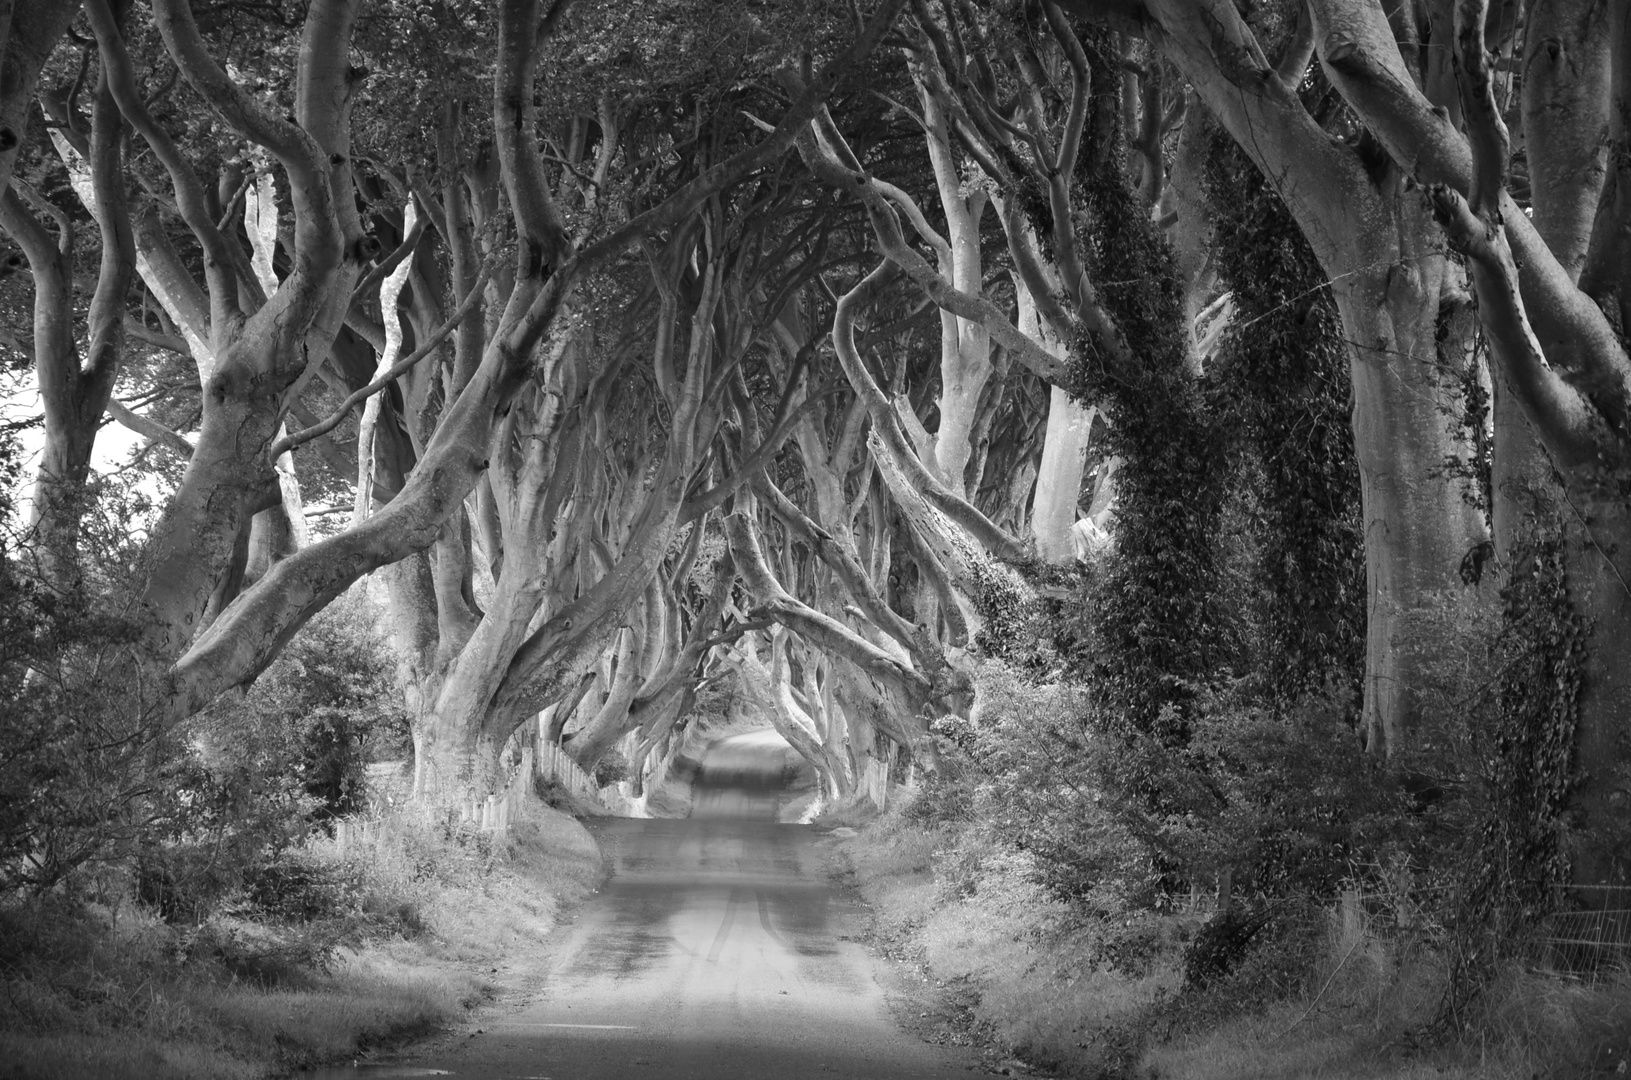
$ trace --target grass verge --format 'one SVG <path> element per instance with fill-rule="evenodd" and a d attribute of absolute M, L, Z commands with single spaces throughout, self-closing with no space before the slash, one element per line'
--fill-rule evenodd
<path fill-rule="evenodd" d="M 324 902 L 302 906 L 304 917 L 275 916 L 242 900 L 193 925 L 171 925 L 132 903 L 46 897 L 0 909 L 0 1076 L 10 1080 L 206 1080 L 280 1076 L 303 1066 L 341 1062 L 442 1029 L 501 992 L 524 989 L 542 974 L 526 957 L 539 955 L 562 910 L 594 888 L 603 874 L 595 843 L 577 821 L 541 805 L 533 805 L 507 835 L 482 834 L 438 823 L 388 821 L 378 839 L 343 852 L 331 842 L 315 842 L 294 861 L 307 893 L 319 881 Z M 103 896 L 123 896 L 117 882 Z"/>
<path fill-rule="evenodd" d="M 1387 926 L 1354 907 L 1310 905 L 1287 913 L 1230 974 L 1201 988 L 1185 985 L 1183 954 L 1208 917 L 1205 913 L 1106 917 L 1051 898 L 1036 882 L 1028 855 L 1005 848 L 976 825 L 914 812 L 910 793 L 873 820 L 837 811 L 820 824 L 860 827 L 839 846 L 873 912 L 873 944 L 891 959 L 905 962 L 919 985 L 900 1010 L 909 1028 L 919 1018 L 939 1028 L 923 1033 L 937 1040 L 985 1044 L 997 1058 L 1014 1057 L 1035 1073 L 1100 1080 L 1565 1080 L 1626 1075 L 1631 1068 L 1631 975 L 1601 975 L 1588 982 L 1512 966 L 1487 986 L 1457 1037 L 1438 1035 L 1425 1025 L 1438 1013 L 1447 975 L 1437 943 Z"/>

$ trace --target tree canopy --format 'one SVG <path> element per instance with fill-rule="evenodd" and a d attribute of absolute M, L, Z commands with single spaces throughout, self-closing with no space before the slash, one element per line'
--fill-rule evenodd
<path fill-rule="evenodd" d="M 812 762 L 830 799 L 884 798 L 903 773 L 996 767 L 1018 841 L 1052 853 L 1059 888 L 1145 896 L 1221 873 L 1275 888 L 1301 873 L 1299 814 L 1359 845 L 1399 792 L 1483 787 L 1481 843 L 1501 848 L 1507 891 L 1624 882 L 1631 520 L 1626 504 L 1631 365 L 1625 345 L 1631 30 L 1621 5 L 1460 0 L 990 0 L 623 5 L 545 0 L 192 4 L 192 0 L 44 0 L 0 7 L 1 341 L 12 377 L 36 385 L 41 449 L 26 513 L 0 585 L 119 605 L 120 646 L 96 673 L 29 623 L 12 681 L 110 679 L 138 689 L 144 723 L 167 732 L 256 680 L 309 621 L 365 578 L 386 598 L 421 800 L 464 798 L 502 785 L 505 746 L 535 736 L 560 743 L 588 771 L 618 747 L 638 772 L 660 758 L 702 694 L 728 684 Z M 110 421 L 143 439 L 127 468 L 159 504 L 113 551 L 104 545 L 94 447 Z M 1073 855 L 1093 830 L 1083 785 L 1116 806 L 1116 858 Z M 1015 680 L 1067 687 L 1027 726 L 1014 720 Z M 1307 803 L 1286 802 L 1263 777 L 1313 777 Z M 1490 659 L 1481 678 L 1461 663 L 1477 647 Z"/>

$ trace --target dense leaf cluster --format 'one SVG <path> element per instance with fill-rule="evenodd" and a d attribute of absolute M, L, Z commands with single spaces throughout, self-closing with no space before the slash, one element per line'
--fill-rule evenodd
<path fill-rule="evenodd" d="M 313 619 L 247 692 L 222 698 L 188 725 L 189 751 L 178 756 L 174 782 L 181 811 L 154 822 L 146 832 L 137 865 L 137 893 L 169 920 L 197 921 L 236 898 L 286 917 L 302 907 L 330 907 L 320 894 L 335 883 L 309 875 L 298 857 L 297 846 L 319 825 L 366 808 L 366 762 L 405 752 L 406 719 L 394 678 L 394 659 L 374 621 L 374 609 L 355 595 L 339 601 Z"/>
<path fill-rule="evenodd" d="M 345 600 L 314 618 L 247 694 L 228 697 L 185 728 L 162 722 L 165 686 L 142 680 L 143 630 L 133 614 L 129 568 L 137 563 L 139 538 L 129 526 L 148 516 L 143 498 L 104 480 L 83 493 L 83 551 L 72 576 L 44 575 L 28 559 L 28 534 L 9 499 L 15 482 L 0 482 L 0 805 L 0 887 L 44 890 L 93 867 L 136 871 L 138 892 L 169 918 L 192 920 L 247 887 L 320 820 L 361 808 L 365 764 L 405 729 L 392 657 L 364 606 Z M 0 481 L 13 481 L 17 457 L 12 436 L 0 441 Z"/>
<path fill-rule="evenodd" d="M 1118 706 L 1127 723 L 1139 731 L 1160 730 L 1162 739 L 1177 744 L 1185 739 L 1185 706 L 1199 686 L 1216 677 L 1228 654 L 1229 630 L 1216 602 L 1219 551 L 1218 526 L 1227 488 L 1228 445 L 1207 385 L 1190 368 L 1181 282 L 1170 247 L 1126 178 L 1124 141 L 1119 134 L 1120 77 L 1113 65 L 1094 64 L 1096 112 L 1109 120 L 1094 126 L 1077 171 L 1079 217 L 1075 224 L 1089 272 L 1125 338 L 1136 364 L 1131 371 L 1109 361 L 1101 341 L 1075 342 L 1073 393 L 1102 407 L 1109 422 L 1102 453 L 1121 458 L 1113 532 L 1117 549 L 1096 611 L 1095 648 L 1083 659 L 1093 684 Z"/>
<path fill-rule="evenodd" d="M 14 431 L 0 432 L 0 888 L 49 888 L 84 865 L 122 858 L 136 848 L 152 823 L 178 813 L 172 746 L 153 720 L 159 686 L 144 685 L 133 677 L 133 659 L 140 654 L 140 626 L 129 616 L 126 571 L 135 554 L 126 534 L 128 521 L 141 519 L 140 502 L 111 491 L 80 493 L 88 510 L 81 520 L 83 545 L 103 557 L 80 559 L 69 574 L 45 576 L 31 556 L 31 535 L 11 498 L 19 459 Z"/>
<path fill-rule="evenodd" d="M 1100 77 L 1089 145 L 1075 179 L 1076 232 L 1095 286 L 1124 336 L 1133 361 L 1119 364 L 1091 334 L 1074 344 L 1075 393 L 1103 408 L 1110 422 L 1095 452 L 1119 458 L 1114 555 L 1083 575 L 1076 599 L 1047 618 L 1082 628 L 1079 636 L 1043 628 L 1071 658 L 1081 690 L 1066 703 L 1045 686 L 1027 688 L 989 670 L 979 681 L 981 705 L 969 722 L 943 721 L 938 729 L 975 764 L 980 814 L 1004 839 L 1035 855 L 1036 872 L 1053 892 L 1114 913 L 1162 907 L 1188 888 L 1229 888 L 1239 897 L 1327 896 L 1363 867 L 1419 858 L 1427 829 L 1379 762 L 1365 758 L 1351 728 L 1364 643 L 1364 571 L 1357 468 L 1349 419 L 1347 351 L 1323 273 L 1279 197 L 1231 142 L 1209 146 L 1206 185 L 1214 216 L 1221 288 L 1232 293 L 1232 326 L 1213 357 L 1192 358 L 1182 285 L 1172 252 L 1126 176 L 1118 83 Z"/>
<path fill-rule="evenodd" d="M 224 783 L 235 783 L 259 790 L 286 788 L 314 801 L 312 816 L 325 821 L 364 809 L 366 764 L 369 760 L 406 751 L 407 720 L 395 678 L 395 660 L 375 620 L 377 611 L 361 597 L 351 596 L 336 602 L 308 623 L 267 671 L 240 697 L 228 696 L 199 718 L 197 739 L 211 772 Z"/>
<path fill-rule="evenodd" d="M 1319 695 L 1306 697 L 1289 717 L 1253 701 L 1246 684 L 1195 698 L 1187 747 L 1173 748 L 1151 733 L 1127 732 L 1087 688 L 1058 683 L 1034 684 L 1001 664 L 989 663 L 977 675 L 978 705 L 969 720 L 946 718 L 934 730 L 947 740 L 967 794 L 937 796 L 952 805 L 971 803 L 971 814 L 1003 840 L 1035 856 L 1035 875 L 1050 891 L 1107 915 L 1172 907 L 1182 899 L 1175 891 L 1224 883 L 1238 898 L 1329 897 L 1362 866 L 1383 866 L 1418 855 L 1426 833 L 1401 790 L 1385 781 L 1383 762 L 1361 755 L 1343 719 L 1348 699 Z"/>
<path fill-rule="evenodd" d="M 1207 156 L 1206 187 L 1216 235 L 1213 248 L 1222 285 L 1230 291 L 1234 315 L 1211 366 L 1239 443 L 1241 463 L 1235 489 L 1253 545 L 1247 576 L 1253 608 L 1248 663 L 1267 691 L 1284 701 L 1331 681 L 1351 691 L 1362 675 L 1365 618 L 1359 475 L 1350 420 L 1348 357 L 1339 314 L 1313 252 L 1280 197 L 1234 141 L 1215 129 Z"/>
<path fill-rule="evenodd" d="M 1503 944 L 1534 925 L 1558 904 L 1557 886 L 1569 882 L 1568 805 L 1576 773 L 1575 750 L 1589 626 L 1569 600 L 1566 548 L 1554 526 L 1551 536 L 1530 537 L 1518 554 L 1508 583 L 1501 593 L 1502 627 L 1494 647 L 1498 676 L 1480 707 L 1488 806 L 1470 864 L 1457 924 L 1459 977 L 1448 1004 L 1453 1009 L 1503 951 Z"/>

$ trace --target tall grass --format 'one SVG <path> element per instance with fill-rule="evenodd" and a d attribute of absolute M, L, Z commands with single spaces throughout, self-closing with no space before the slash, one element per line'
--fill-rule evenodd
<path fill-rule="evenodd" d="M 1107 956 L 1102 936 L 1073 909 L 1048 895 L 1037 883 L 1028 855 L 984 847 L 985 858 L 973 882 L 961 881 L 955 890 L 940 889 L 939 902 L 923 927 L 924 956 L 935 976 L 978 990 L 972 1017 L 1006 1048 L 1039 1065 L 1077 1075 L 1092 1075 L 1117 1069 L 1126 1055 L 1125 1023 L 1175 992 L 1183 978 L 1176 950 L 1155 945 L 1147 956 L 1127 957 L 1119 966 Z M 1160 943 L 1180 932 L 1177 920 L 1157 917 L 1147 920 L 1152 942 Z"/>
<path fill-rule="evenodd" d="M 1330 926 L 1306 989 L 1261 1009 L 1198 1028 L 1150 1049 L 1143 1060 L 1149 1076 L 1163 1080 L 1296 1080 L 1306 1077 L 1357 1080 L 1445 1077 L 1454 1080 L 1573 1080 L 1580 1077 L 1622 1075 L 1631 1049 L 1631 979 L 1624 972 L 1592 983 L 1512 963 L 1485 988 L 1461 1032 L 1447 1033 L 1427 1026 L 1438 1013 L 1447 985 L 1447 967 L 1433 947 L 1420 943 L 1402 945 L 1367 922 L 1357 923 L 1335 910 L 1327 913 Z"/>
<path fill-rule="evenodd" d="M 0 909 L 0 1075 L 10 1080 L 259 1078 L 311 1064 L 339 1061 L 445 1027 L 494 993 L 493 966 L 551 933 L 562 907 L 590 891 L 602 876 L 597 849 L 578 822 L 537 804 L 503 837 L 402 819 L 388 825 L 377 842 L 341 851 L 331 842 L 316 842 L 300 855 L 307 880 L 341 884 L 323 895 L 334 908 L 312 919 L 279 919 L 231 905 L 195 925 L 169 925 L 139 906 L 50 897 Z"/>
<path fill-rule="evenodd" d="M 1129 970 L 1116 971 L 1107 965 L 1102 940 L 1076 910 L 1052 897 L 1037 883 L 1027 855 L 1009 850 L 973 824 L 923 820 L 911 803 L 921 795 L 909 792 L 844 844 L 845 853 L 873 913 L 873 940 L 888 956 L 921 964 L 934 979 L 954 989 L 974 1034 L 1036 1064 L 1071 1075 L 1100 1076 L 1124 1063 L 1128 1051 L 1123 1022 L 1174 992 L 1182 976 L 1174 953 L 1159 962 L 1129 962 Z M 1180 933 L 1176 920 L 1156 919 L 1146 929 L 1157 940 Z"/>
<path fill-rule="evenodd" d="M 1513 963 L 1482 993 L 1459 1033 L 1433 1027 L 1448 985 L 1442 936 L 1404 896 L 1382 895 L 1289 907 L 1230 974 L 1206 986 L 1185 986 L 1182 953 L 1211 912 L 1121 914 L 1113 919 L 1055 899 L 1038 886 L 1029 855 L 1007 848 L 977 824 L 915 813 L 910 793 L 842 847 L 874 912 L 875 939 L 888 955 L 922 964 L 933 978 L 955 989 L 979 1035 L 1041 1067 L 1065 1076 L 1154 1080 L 1563 1080 L 1631 1073 L 1631 973 L 1607 973 L 1591 983 Z"/>

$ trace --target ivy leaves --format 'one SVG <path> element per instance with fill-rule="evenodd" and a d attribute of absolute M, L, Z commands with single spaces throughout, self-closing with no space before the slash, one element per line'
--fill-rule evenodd
<path fill-rule="evenodd" d="M 1213 364 L 1223 408 L 1227 409 L 1244 458 L 1234 494 L 1250 531 L 1249 594 L 1254 597 L 1255 663 L 1262 668 L 1262 683 L 1285 701 L 1331 681 L 1356 687 L 1362 672 L 1365 620 L 1359 474 L 1349 416 L 1349 362 L 1339 316 L 1316 258 L 1283 202 L 1235 143 L 1219 130 L 1214 136 L 1205 182 L 1217 232 L 1215 251 L 1222 283 L 1231 289 L 1235 315 Z"/>

